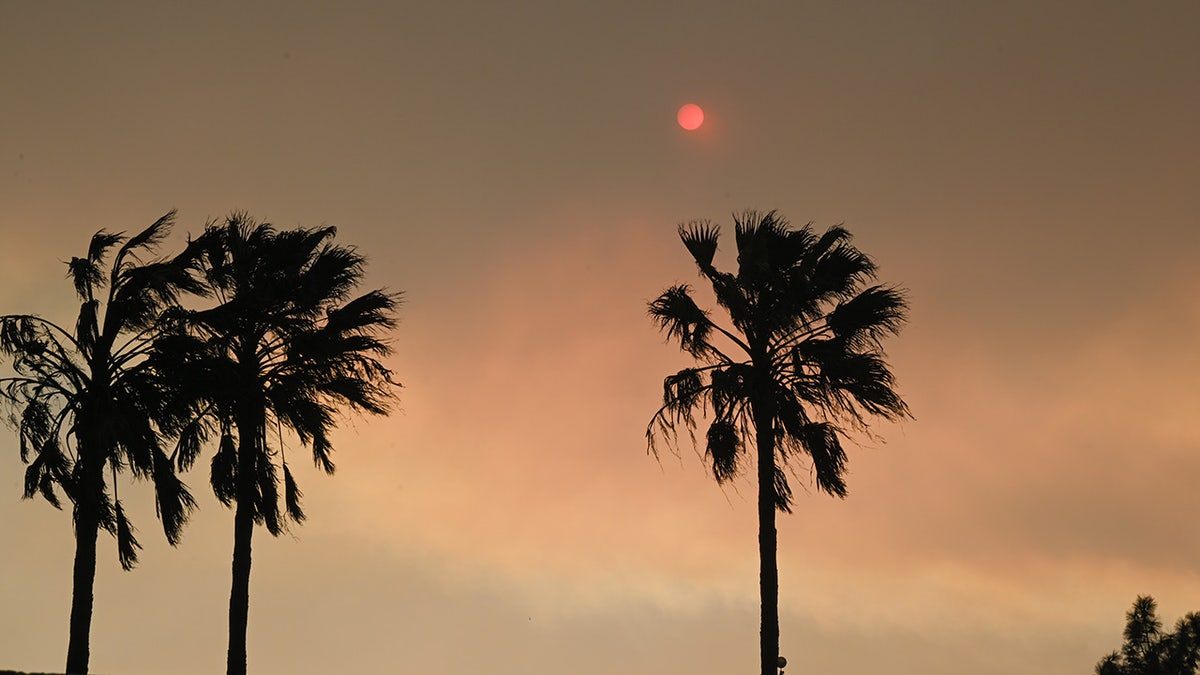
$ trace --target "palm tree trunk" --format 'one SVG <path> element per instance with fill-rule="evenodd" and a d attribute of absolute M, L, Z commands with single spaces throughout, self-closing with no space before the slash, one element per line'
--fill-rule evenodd
<path fill-rule="evenodd" d="M 238 434 L 237 504 L 235 512 L 234 545 L 232 564 L 232 577 L 229 612 L 229 643 L 227 657 L 227 675 L 245 675 L 247 668 L 247 636 L 250 576 L 251 570 L 251 545 L 258 494 L 256 488 L 257 465 L 264 418 L 261 400 L 257 397 L 248 402 L 244 402 L 236 414 Z"/>
<path fill-rule="evenodd" d="M 227 660 L 227 675 L 245 675 L 247 667 L 246 647 L 247 635 L 250 573 L 251 569 L 251 543 L 254 523 L 252 502 L 248 499 L 238 499 L 235 515 L 235 538 L 232 565 L 232 578 L 229 611 L 229 638 Z"/>
<path fill-rule="evenodd" d="M 76 547 L 73 571 L 73 584 L 69 631 L 69 640 L 65 672 L 69 675 L 84 675 L 88 674 L 90 651 L 90 625 L 93 612 L 97 541 L 99 525 L 94 513 L 86 513 L 90 509 L 82 508 L 75 522 Z"/>
<path fill-rule="evenodd" d="M 761 675 L 778 675 L 779 639 L 778 586 L 776 512 L 774 481 L 775 469 L 774 438 L 771 416 L 756 414 L 756 434 L 758 457 L 758 498 L 761 614 L 760 645 Z"/>

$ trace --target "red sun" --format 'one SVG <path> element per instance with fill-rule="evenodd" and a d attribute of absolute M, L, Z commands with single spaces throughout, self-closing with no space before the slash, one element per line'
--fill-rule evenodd
<path fill-rule="evenodd" d="M 677 119 L 679 126 L 685 130 L 690 131 L 698 129 L 704 123 L 704 111 L 696 104 L 689 103 L 684 105 L 678 110 Z"/>

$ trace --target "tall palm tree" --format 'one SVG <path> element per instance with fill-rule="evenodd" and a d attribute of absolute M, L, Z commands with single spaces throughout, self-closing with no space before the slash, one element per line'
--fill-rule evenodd
<path fill-rule="evenodd" d="M 189 312 L 180 324 L 188 330 L 165 343 L 157 355 L 164 368 L 171 368 L 194 388 L 194 422 L 183 428 L 174 460 L 180 467 L 192 464 L 204 440 L 216 435 L 218 447 L 210 465 L 214 494 L 227 506 L 235 505 L 227 673 L 240 675 L 246 672 L 246 643 L 252 534 L 257 523 L 276 536 L 304 518 L 300 492 L 284 455 L 283 428 L 290 430 L 302 445 L 309 447 L 317 467 L 333 474 L 331 434 L 338 410 L 345 407 L 370 414 L 385 414 L 394 395 L 391 373 L 379 360 L 391 352 L 379 333 L 393 326 L 399 296 L 376 290 L 351 298 L 363 275 L 365 260 L 355 249 L 334 244 L 335 227 L 278 231 L 270 224 L 258 224 L 244 214 L 235 214 L 222 223 L 211 223 L 195 242 L 208 285 L 219 304 L 212 308 Z M 281 512 L 279 488 L 281 474 L 283 489 Z"/>
<path fill-rule="evenodd" d="M 127 570 L 134 566 L 140 546 L 117 493 L 117 474 L 124 470 L 154 482 L 157 509 L 169 543 L 178 544 L 181 528 L 195 504 L 185 485 L 178 479 L 162 446 L 162 431 L 175 427 L 173 380 L 149 367 L 147 357 L 159 335 L 164 311 L 176 304 L 181 293 L 203 291 L 192 273 L 192 259 L 186 254 L 167 260 L 144 260 L 168 234 L 175 214 L 173 210 L 132 238 L 101 231 L 93 236 L 86 256 L 73 258 L 67 266 L 81 305 L 73 331 L 33 314 L 0 316 L 0 351 L 11 359 L 12 375 L 0 380 L 0 390 L 20 439 L 20 456 L 27 466 L 24 484 L 24 498 L 40 495 L 60 509 L 59 490 L 71 502 L 76 544 L 66 673 L 87 673 L 98 531 L 102 528 L 116 538 L 120 565 Z M 119 246 L 107 271 L 104 264 L 111 248 Z"/>
<path fill-rule="evenodd" d="M 876 265 L 850 243 L 850 233 L 836 226 L 817 236 L 808 225 L 793 230 L 774 210 L 762 215 L 752 211 L 735 218 L 735 240 L 738 254 L 736 274 L 720 271 L 713 265 L 720 229 L 705 220 L 680 225 L 679 235 L 730 321 L 723 327 L 696 303 L 688 284 L 673 285 L 649 304 L 649 313 L 658 326 L 700 363 L 665 378 L 663 402 L 645 431 L 650 450 L 657 455 L 657 438 L 675 445 L 680 426 L 692 436 L 699 423 L 706 423 L 706 454 L 717 482 L 724 483 L 739 475 L 752 451 L 757 466 L 761 611 L 761 674 L 776 675 L 779 659 L 777 540 L 775 511 L 791 511 L 792 493 L 785 469 L 801 455 L 808 457 L 817 489 L 840 498 L 846 496 L 844 439 L 849 431 L 866 431 L 868 418 L 901 419 L 910 413 L 895 389 L 895 380 L 882 355 L 881 339 L 900 330 L 908 308 L 902 291 L 894 287 L 866 284 L 875 279 Z"/>

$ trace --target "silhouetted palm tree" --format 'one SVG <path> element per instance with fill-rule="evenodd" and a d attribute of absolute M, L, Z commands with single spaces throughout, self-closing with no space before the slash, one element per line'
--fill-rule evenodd
<path fill-rule="evenodd" d="M 173 382 L 148 366 L 147 357 L 159 332 L 163 311 L 174 305 L 181 293 L 202 291 L 191 271 L 191 260 L 186 254 L 170 260 L 143 260 L 141 256 L 152 253 L 170 230 L 174 210 L 132 238 L 100 231 L 92 237 L 86 258 L 73 258 L 67 266 L 81 305 L 73 332 L 35 315 L 0 316 L 0 351 L 12 358 L 13 376 L 0 379 L 3 395 L 20 438 L 20 458 L 28 463 L 24 484 L 24 498 L 40 494 L 57 508 L 61 508 L 56 488 L 72 503 L 76 545 L 66 673 L 87 673 L 98 531 L 102 528 L 116 537 L 119 561 L 126 571 L 136 563 L 139 546 L 117 493 L 117 474 L 127 468 L 136 478 L 149 478 L 154 482 L 157 507 L 168 541 L 174 546 L 194 502 L 162 448 L 160 432 L 175 425 L 172 414 Z M 103 269 L 109 250 L 119 245 L 109 269 Z"/>
<path fill-rule="evenodd" d="M 1126 616 L 1126 624 L 1122 649 L 1108 655 L 1098 663 L 1095 669 L 1096 675 L 1196 675 L 1200 662 L 1200 614 L 1192 613 L 1177 621 L 1174 632 L 1163 633 L 1161 621 L 1157 617 L 1157 604 L 1151 596 L 1139 596 Z"/>
<path fill-rule="evenodd" d="M 219 438 L 210 471 L 215 495 L 227 506 L 236 503 L 229 620 L 228 673 L 240 675 L 246 672 L 246 639 L 253 526 L 264 525 L 273 536 L 285 530 L 288 521 L 302 522 L 301 495 L 284 455 L 282 428 L 288 428 L 311 452 L 316 465 L 333 474 L 331 434 L 338 408 L 346 407 L 371 414 L 385 414 L 393 394 L 391 373 L 379 360 L 391 351 L 378 333 L 392 326 L 399 297 L 377 290 L 350 299 L 362 277 L 365 259 L 352 248 L 334 245 L 335 227 L 278 231 L 269 224 L 257 224 L 244 214 L 235 214 L 222 223 L 212 223 L 193 244 L 201 251 L 201 265 L 218 306 L 189 313 L 182 324 L 189 330 L 164 346 L 157 356 L 195 390 L 195 422 L 183 430 L 175 459 L 182 467 L 193 463 L 202 443 L 212 434 Z M 282 474 L 284 511 L 280 509 L 279 476 Z"/>
<path fill-rule="evenodd" d="M 775 511 L 791 512 L 792 493 L 784 467 L 801 453 L 809 457 L 817 489 L 842 498 L 847 493 L 843 476 L 846 459 L 841 440 L 848 430 L 865 431 L 869 416 L 897 419 L 908 416 L 908 408 L 894 389 L 894 378 L 883 357 L 881 339 L 900 330 L 908 307 L 900 289 L 879 285 L 863 286 L 877 274 L 874 262 L 850 244 L 850 233 L 836 226 L 817 236 L 808 225 L 794 230 L 774 211 L 763 215 L 751 211 L 734 219 L 738 264 L 736 275 L 719 271 L 713 264 L 720 229 L 704 220 L 679 226 L 680 237 L 730 319 L 725 328 L 697 305 L 687 284 L 674 285 L 649 304 L 649 313 L 665 333 L 701 363 L 665 378 L 663 406 L 656 412 L 646 430 L 649 448 L 657 454 L 656 437 L 675 444 L 680 424 L 691 435 L 702 420 L 707 424 L 706 449 L 715 479 L 722 484 L 738 475 L 749 455 L 757 462 L 761 612 L 761 666 L 763 675 L 776 675 L 779 661 L 778 594 Z"/>

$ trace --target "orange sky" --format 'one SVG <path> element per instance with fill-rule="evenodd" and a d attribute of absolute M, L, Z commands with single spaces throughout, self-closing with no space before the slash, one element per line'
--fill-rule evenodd
<path fill-rule="evenodd" d="M 95 229 L 136 230 L 178 207 L 178 238 L 237 208 L 281 226 L 331 224 L 370 257 L 369 283 L 407 293 L 395 341 L 403 411 L 386 420 L 350 419 L 337 436 L 338 475 L 301 472 L 310 521 L 277 541 L 256 532 L 249 640 L 250 669 L 261 673 L 393 672 L 518 675 L 754 672 L 757 655 L 757 572 L 752 484 L 718 488 L 691 449 L 653 461 L 641 436 L 666 374 L 685 363 L 645 318 L 645 302 L 671 283 L 696 280 L 674 224 L 748 208 L 778 208 L 795 222 L 845 223 L 888 280 L 911 290 L 912 322 L 888 351 L 916 420 L 876 429 L 885 442 L 853 448 L 848 500 L 799 493 L 795 513 L 780 520 L 782 647 L 795 672 L 1006 675 L 1086 672 L 1120 642 L 1123 614 L 1137 594 L 1154 594 L 1166 622 L 1200 608 L 1200 545 L 1190 528 L 1200 510 L 1199 356 L 1200 214 L 1200 47 L 1193 38 L 1200 11 L 1193 2 L 958 3 L 598 3 L 590 7 L 535 3 L 446 3 L 409 11 L 356 2 L 323 9 L 291 3 L 61 7 L 6 2 L 0 12 L 0 313 L 37 311 L 64 323 L 73 320 L 62 261 L 82 252 Z M 178 550 L 163 543 L 145 487 L 121 486 L 146 547 L 138 570 L 121 573 L 111 541 L 102 539 L 92 639 L 92 670 L 112 675 L 217 673 L 223 664 L 233 516 L 210 496 L 204 469 L 187 477 L 202 502 Z M 22 467 L 10 434 L 0 471 L 0 668 L 59 669 L 65 650 L 72 547 L 69 515 L 20 498 Z M 705 106 L 706 126 L 690 135 L 675 125 L 675 110 L 689 100 Z"/>

